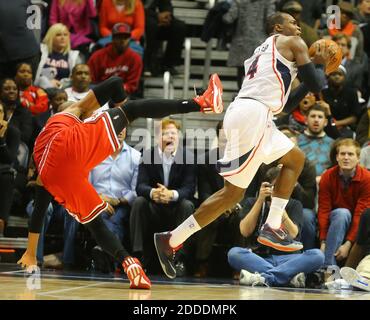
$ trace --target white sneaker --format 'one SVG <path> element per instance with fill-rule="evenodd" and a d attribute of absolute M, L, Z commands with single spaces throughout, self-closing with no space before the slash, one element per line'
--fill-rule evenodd
<path fill-rule="evenodd" d="M 239 281 L 241 285 L 252 286 L 268 286 L 266 282 L 265 278 L 258 273 L 257 272 L 253 273 L 251 273 L 246 270 L 242 269 L 240 273 L 240 277 Z"/>
<path fill-rule="evenodd" d="M 295 288 L 305 288 L 305 284 L 306 278 L 304 273 L 303 272 L 296 274 L 290 281 L 290 285 Z"/>
<path fill-rule="evenodd" d="M 353 286 L 361 289 L 370 292 L 370 280 L 363 277 L 355 270 L 351 268 L 347 267 L 343 267 L 339 270 L 341 275 L 347 282 Z"/>

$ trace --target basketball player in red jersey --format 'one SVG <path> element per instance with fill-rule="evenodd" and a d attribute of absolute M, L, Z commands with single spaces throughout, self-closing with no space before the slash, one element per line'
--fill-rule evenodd
<path fill-rule="evenodd" d="M 78 221 L 86 226 L 100 247 L 121 263 L 130 281 L 130 288 L 139 289 L 150 289 L 151 283 L 144 271 L 138 259 L 131 257 L 116 237 L 107 228 L 100 215 L 104 211 L 113 212 L 108 203 L 102 200 L 88 180 L 88 174 L 92 169 L 120 147 L 117 135 L 131 122 L 140 117 L 162 118 L 171 114 L 201 111 L 208 113 L 219 113 L 223 111 L 222 96 L 222 86 L 218 77 L 215 73 L 210 79 L 208 88 L 202 95 L 190 100 L 139 100 L 124 102 L 126 97 L 122 85 L 122 78 L 113 77 L 103 82 L 88 92 L 87 96 L 78 102 L 67 102 L 64 110 L 50 118 L 36 140 L 34 150 L 34 159 L 38 174 L 34 212 L 31 218 L 29 229 L 29 238 L 27 250 L 18 262 L 23 267 L 29 267 L 37 264 L 36 257 L 36 249 L 46 210 L 52 198 L 65 207 L 68 212 Z M 104 112 L 92 113 L 108 101 L 114 107 Z"/>
<path fill-rule="evenodd" d="M 261 229 L 258 239 L 260 243 L 282 251 L 298 251 L 303 247 L 301 243 L 294 240 L 281 226 L 284 210 L 304 163 L 304 154 L 283 134 L 278 130 L 272 120 L 272 115 L 280 113 L 284 107 L 286 112 L 290 112 L 309 91 L 319 92 L 325 84 L 324 66 L 329 57 L 325 46 L 318 47 L 312 61 L 309 55 L 307 46 L 300 36 L 301 32 L 296 20 L 289 14 L 277 12 L 267 19 L 267 32 L 270 36 L 255 50 L 253 55 L 245 61 L 245 77 L 241 89 L 236 98 L 227 109 L 223 123 L 227 141 L 224 157 L 217 163 L 220 174 L 225 180 L 224 188 L 220 190 L 204 201 L 196 211 L 173 231 L 155 234 L 154 241 L 162 268 L 168 277 L 174 278 L 176 273 L 173 263 L 174 253 L 188 237 L 213 221 L 227 210 L 234 207 L 244 196 L 245 191 L 262 163 L 268 164 L 278 159 L 283 166 L 274 188 L 270 210 L 266 222 Z M 297 74 L 302 82 L 294 92 L 290 93 L 291 85 Z"/>

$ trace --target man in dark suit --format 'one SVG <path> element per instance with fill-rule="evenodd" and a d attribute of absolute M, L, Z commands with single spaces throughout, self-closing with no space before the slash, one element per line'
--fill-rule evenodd
<path fill-rule="evenodd" d="M 194 205 L 192 201 L 195 192 L 196 174 L 196 169 L 194 164 L 187 164 L 185 157 L 191 155 L 188 150 L 184 149 L 178 147 L 179 137 L 179 124 L 173 120 L 164 120 L 162 123 L 162 136 L 159 145 L 143 153 L 143 160 L 139 167 L 138 177 L 136 190 L 138 198 L 133 202 L 130 218 L 130 234 L 132 247 L 134 255 L 138 257 L 143 255 L 145 267 L 152 273 L 156 272 L 159 266 L 153 244 L 153 236 L 154 232 L 160 232 L 177 226 L 192 214 L 194 210 Z M 184 273 L 184 265 L 185 253 L 183 249 L 179 251 L 177 264 L 177 268 L 180 273 Z"/>

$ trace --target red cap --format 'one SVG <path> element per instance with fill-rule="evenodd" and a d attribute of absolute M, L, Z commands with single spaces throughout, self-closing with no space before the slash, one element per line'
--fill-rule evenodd
<path fill-rule="evenodd" d="M 131 28 L 128 24 L 122 23 L 117 23 L 113 26 L 112 31 L 112 35 L 122 34 L 126 34 L 130 35 L 131 33 Z"/>

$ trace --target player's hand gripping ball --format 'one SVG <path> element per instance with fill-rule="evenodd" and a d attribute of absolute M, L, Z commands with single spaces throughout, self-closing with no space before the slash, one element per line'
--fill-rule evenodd
<path fill-rule="evenodd" d="M 328 74 L 333 73 L 331 72 L 336 71 L 341 63 L 342 59 L 342 52 L 341 48 L 337 45 L 337 43 L 332 40 L 328 39 L 321 39 L 314 42 L 309 49 L 309 54 L 311 57 L 315 56 L 316 52 L 320 46 L 325 46 L 326 54 L 327 54 L 325 67 L 325 73 Z"/>

